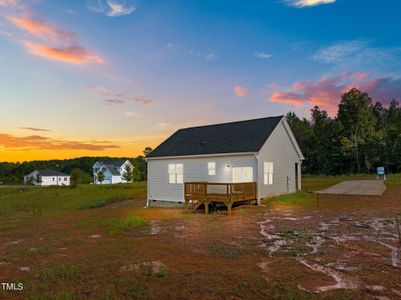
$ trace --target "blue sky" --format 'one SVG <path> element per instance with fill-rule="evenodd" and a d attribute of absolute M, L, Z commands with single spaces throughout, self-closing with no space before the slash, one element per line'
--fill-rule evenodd
<path fill-rule="evenodd" d="M 352 87 L 367 91 L 373 98 L 387 104 L 392 98 L 399 99 L 401 90 L 401 2 L 396 0 L 375 1 L 371 0 L 310 0 L 234 1 L 212 0 L 208 1 L 152 0 L 130 1 L 116 0 L 59 1 L 41 0 L 0 0 L 0 102 L 0 160 L 24 160 L 72 157 L 86 155 L 136 155 L 147 145 L 154 147 L 177 128 L 203 124 L 284 114 L 291 110 L 302 116 L 308 116 L 311 107 L 318 105 L 334 116 L 341 94 Z"/>

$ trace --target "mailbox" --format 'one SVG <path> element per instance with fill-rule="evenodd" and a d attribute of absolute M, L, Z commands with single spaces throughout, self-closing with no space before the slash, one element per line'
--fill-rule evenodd
<path fill-rule="evenodd" d="M 383 176 L 383 179 L 386 180 L 385 169 L 384 167 L 377 167 L 377 172 L 376 170 L 377 175 L 377 179 L 379 179 L 380 176 Z"/>

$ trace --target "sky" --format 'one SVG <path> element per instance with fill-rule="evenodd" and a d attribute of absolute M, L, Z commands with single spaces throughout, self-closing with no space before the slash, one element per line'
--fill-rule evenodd
<path fill-rule="evenodd" d="M 368 92 L 373 99 L 387 105 L 392 99 L 401 100 L 401 0 L 250 0 L 246 1 L 208 0 L 0 0 L 0 161 L 21 161 L 59 159 L 87 156 L 115 156 L 136 157 L 147 146 L 155 147 L 179 128 L 280 115 L 292 111 L 303 117 L 309 117 L 311 108 L 316 105 L 335 116 L 341 95 L 352 87 Z"/>

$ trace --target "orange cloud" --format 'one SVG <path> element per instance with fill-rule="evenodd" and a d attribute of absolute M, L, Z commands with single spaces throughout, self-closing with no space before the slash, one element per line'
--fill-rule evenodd
<path fill-rule="evenodd" d="M 84 64 L 90 62 L 101 63 L 105 62 L 100 57 L 92 53 L 88 50 L 84 48 L 79 46 L 59 47 L 51 47 L 46 45 L 24 40 L 23 39 L 22 43 L 30 53 L 36 55 L 50 59 L 62 61 L 74 64 Z"/>
<path fill-rule="evenodd" d="M 57 41 L 66 41 L 74 39 L 76 37 L 73 33 L 60 29 L 53 25 L 49 24 L 42 20 L 35 20 L 28 17 L 23 17 L 7 16 L 7 18 L 13 25 L 18 27 L 30 33 L 35 36 L 42 38 L 50 38 Z"/>
<path fill-rule="evenodd" d="M 274 92 L 274 93 L 271 97 L 271 101 L 274 102 L 280 103 L 291 104 L 298 107 L 303 105 L 304 103 L 300 100 L 288 94 L 283 93 L 279 92 Z"/>
<path fill-rule="evenodd" d="M 234 89 L 234 94 L 238 97 L 245 97 L 247 94 L 247 88 L 244 87 L 239 85 L 235 85 L 237 86 L 234 86 L 233 91 Z"/>
<path fill-rule="evenodd" d="M 100 151 L 108 149 L 119 148 L 119 146 L 107 143 L 101 142 L 96 142 L 74 141 L 53 139 L 37 135 L 33 135 L 24 137 L 19 137 L 8 134 L 0 134 L 0 148 L 11 150 L 21 149 L 60 150 L 83 150 Z"/>

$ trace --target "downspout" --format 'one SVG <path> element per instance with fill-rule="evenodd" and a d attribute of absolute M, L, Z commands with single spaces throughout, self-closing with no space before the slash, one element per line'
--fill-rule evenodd
<path fill-rule="evenodd" d="M 148 160 L 149 159 L 145 158 L 144 159 L 147 165 L 146 167 L 147 173 L 147 202 L 146 207 L 149 207 L 149 202 L 150 204 L 149 199 L 149 167 Z"/>
<path fill-rule="evenodd" d="M 259 188 L 259 180 L 260 176 L 259 163 L 259 153 L 255 153 L 255 157 L 257 162 L 257 173 L 256 188 L 256 192 L 257 200 L 256 198 L 257 202 L 257 205 L 260 205 L 260 201 Z"/>

